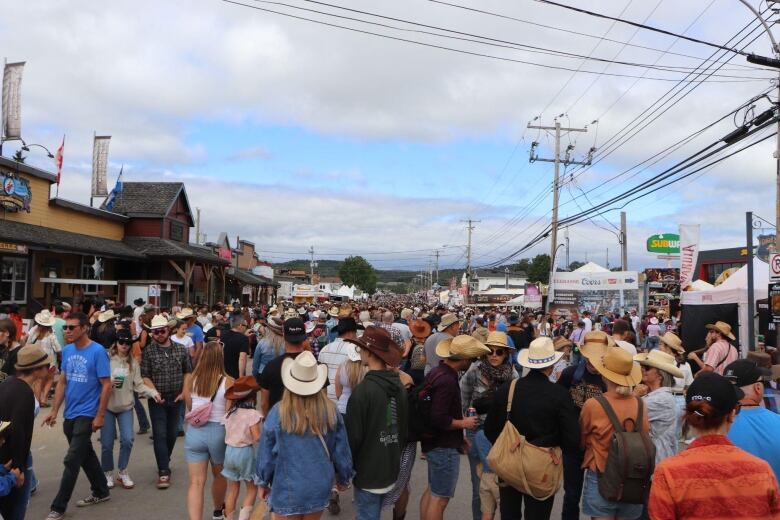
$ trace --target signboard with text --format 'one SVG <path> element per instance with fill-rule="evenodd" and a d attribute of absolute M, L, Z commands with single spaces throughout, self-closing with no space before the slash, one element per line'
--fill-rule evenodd
<path fill-rule="evenodd" d="M 680 254 L 680 236 L 677 234 L 673 234 L 661 234 L 653 235 L 647 239 L 647 251 L 652 253 L 665 254 Z"/>

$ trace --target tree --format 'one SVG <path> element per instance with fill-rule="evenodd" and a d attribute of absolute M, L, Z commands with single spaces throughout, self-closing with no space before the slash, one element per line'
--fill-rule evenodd
<path fill-rule="evenodd" d="M 530 263 L 529 259 L 525 258 L 520 260 L 519 260 L 516 266 L 515 270 L 520 272 L 524 272 L 527 274 L 530 268 Z"/>
<path fill-rule="evenodd" d="M 569 264 L 568 269 L 570 271 L 574 271 L 579 268 L 585 265 L 585 263 L 583 262 L 578 261 L 574 261 Z"/>
<path fill-rule="evenodd" d="M 541 254 L 534 257 L 531 261 L 527 271 L 529 281 L 534 282 L 549 283 L 549 272 L 551 267 L 550 256 L 546 254 Z"/>
<path fill-rule="evenodd" d="M 16 152 L 12 158 L 15 161 L 19 163 L 25 163 L 26 158 L 27 157 L 22 154 L 22 150 L 21 149 L 16 151 Z"/>
<path fill-rule="evenodd" d="M 339 271 L 339 275 L 343 283 L 349 286 L 354 285 L 361 290 L 372 295 L 376 291 L 377 279 L 377 275 L 370 263 L 360 256 L 351 256 L 345 259 Z"/>

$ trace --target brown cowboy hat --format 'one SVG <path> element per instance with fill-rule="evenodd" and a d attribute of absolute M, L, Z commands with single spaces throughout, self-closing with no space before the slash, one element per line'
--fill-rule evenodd
<path fill-rule="evenodd" d="M 339 307 L 337 317 L 339 318 L 343 318 L 352 316 L 353 312 L 353 308 L 351 304 L 346 304 Z"/>
<path fill-rule="evenodd" d="M 418 319 L 409 322 L 408 326 L 414 338 L 424 339 L 430 336 L 432 329 L 430 323 L 422 319 Z"/>
<path fill-rule="evenodd" d="M 360 338 L 353 339 L 345 338 L 344 340 L 370 352 L 378 357 L 387 365 L 394 368 L 399 366 L 401 358 L 401 349 L 392 339 L 389 332 L 382 327 L 375 326 L 371 326 L 366 328 L 363 334 Z"/>
<path fill-rule="evenodd" d="M 252 376 L 241 376 L 235 380 L 234 384 L 225 391 L 225 399 L 232 400 L 236 400 L 243 399 L 252 394 L 257 393 L 260 389 L 254 377 Z"/>
<path fill-rule="evenodd" d="M 707 324 L 706 328 L 710 330 L 714 330 L 720 333 L 724 336 L 732 340 L 736 339 L 732 332 L 731 327 L 729 324 L 722 321 L 718 321 L 714 324 Z"/>
<path fill-rule="evenodd" d="M 573 347 L 573 343 L 569 339 L 564 336 L 556 336 L 554 340 L 554 347 L 557 352 L 567 347 Z"/>

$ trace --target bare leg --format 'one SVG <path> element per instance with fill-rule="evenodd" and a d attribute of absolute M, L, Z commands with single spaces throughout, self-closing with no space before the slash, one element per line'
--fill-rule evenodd
<path fill-rule="evenodd" d="M 438 497 L 431 495 L 429 499 L 428 507 L 426 512 L 426 516 L 420 520 L 443 520 L 444 516 L 444 512 L 450 499 L 446 498 Z"/>
<path fill-rule="evenodd" d="M 421 520 L 426 520 L 427 516 L 427 512 L 430 500 L 430 488 L 427 486 L 421 498 L 420 503 L 420 512 L 419 516 Z"/>
<path fill-rule="evenodd" d="M 243 507 L 254 507 L 256 499 L 257 493 L 257 487 L 253 481 L 246 481 L 246 493 L 243 502 Z"/>
<path fill-rule="evenodd" d="M 236 504 L 240 490 L 240 482 L 236 481 L 228 480 L 227 483 L 227 493 L 225 499 L 225 508 L 224 512 L 226 518 L 230 518 L 236 508 Z"/>
<path fill-rule="evenodd" d="M 188 514 L 190 520 L 202 520 L 203 516 L 204 491 L 206 479 L 206 475 L 208 464 L 207 460 L 202 462 L 192 463 L 188 464 L 189 482 L 187 501 Z"/>
<path fill-rule="evenodd" d="M 394 506 L 393 511 L 393 519 L 400 519 L 404 518 L 407 512 L 407 509 L 410 496 L 410 491 L 408 486 L 402 493 L 399 497 Z"/>
<path fill-rule="evenodd" d="M 220 463 L 219 465 L 211 464 L 213 478 L 212 487 L 212 497 L 215 510 L 223 507 L 225 503 L 227 484 L 227 480 L 223 477 L 221 473 L 223 467 Z"/>

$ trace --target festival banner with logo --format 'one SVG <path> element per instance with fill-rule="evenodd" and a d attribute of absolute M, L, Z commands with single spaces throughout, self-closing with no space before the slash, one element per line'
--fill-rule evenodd
<path fill-rule="evenodd" d="M 555 272 L 553 278 L 555 289 L 554 298 L 550 304 L 558 307 L 581 311 L 588 310 L 595 313 L 618 311 L 622 309 L 637 308 L 639 303 L 638 278 L 637 272 L 631 271 L 603 272 Z"/>
<path fill-rule="evenodd" d="M 538 284 L 534 283 L 526 283 L 525 287 L 524 296 L 524 306 L 530 308 L 542 308 L 542 296 L 541 291 Z"/>
<path fill-rule="evenodd" d="M 4 174 L 0 173 L 0 207 L 6 211 L 13 212 L 25 211 L 30 213 L 31 191 L 28 180 L 9 174 Z"/>
<path fill-rule="evenodd" d="M 91 197 L 105 197 L 108 195 L 107 184 L 107 171 L 110 136 L 94 136 L 92 170 L 92 186 Z"/>
<path fill-rule="evenodd" d="M 695 267 L 697 263 L 699 250 L 699 243 L 700 225 L 681 225 L 679 226 L 680 244 L 680 290 L 683 291 L 693 282 Z"/>
<path fill-rule="evenodd" d="M 21 139 L 21 86 L 22 74 L 25 62 L 19 62 L 15 63 L 7 63 L 4 69 L 2 93 L 2 137 L 6 140 Z"/>

